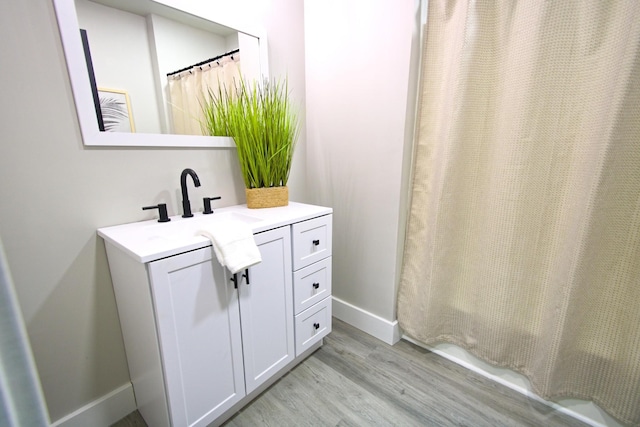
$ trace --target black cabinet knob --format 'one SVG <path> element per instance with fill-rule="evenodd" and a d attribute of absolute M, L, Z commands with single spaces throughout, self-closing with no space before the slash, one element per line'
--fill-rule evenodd
<path fill-rule="evenodd" d="M 158 209 L 159 213 L 159 217 L 158 222 L 168 222 L 171 220 L 168 216 L 166 204 L 162 203 L 154 206 L 150 206 L 142 207 L 142 210 L 147 210 Z"/>
<path fill-rule="evenodd" d="M 316 282 L 312 284 L 313 288 L 315 289 L 319 289 L 320 284 Z"/>
<path fill-rule="evenodd" d="M 314 246 L 319 246 L 320 242 L 319 240 L 313 240 L 312 242 Z"/>
<path fill-rule="evenodd" d="M 320 325 L 319 323 L 314 323 L 313 325 L 314 329 L 317 329 L 315 330 L 319 329 Z"/>

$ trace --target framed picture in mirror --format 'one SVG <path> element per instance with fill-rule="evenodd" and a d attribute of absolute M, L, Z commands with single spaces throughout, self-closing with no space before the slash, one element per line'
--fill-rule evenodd
<path fill-rule="evenodd" d="M 102 88 L 98 88 L 98 96 L 102 122 L 104 126 L 104 131 L 109 132 L 135 132 L 135 128 L 132 115 L 131 105 L 128 93 L 122 90 Z"/>

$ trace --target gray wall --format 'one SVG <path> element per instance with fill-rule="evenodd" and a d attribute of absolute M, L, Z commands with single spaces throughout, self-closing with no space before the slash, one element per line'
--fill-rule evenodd
<path fill-rule="evenodd" d="M 112 149 L 83 147 L 51 0 L 5 0 L 0 3 L 0 33 L 2 48 L 0 59 L 0 78 L 2 90 L 0 160 L 0 231 L 20 301 L 52 422 L 130 381 L 103 243 L 96 237 L 95 228 L 151 218 L 151 214 L 141 212 L 140 207 L 162 201 L 168 203 L 171 215 L 179 212 L 179 174 L 184 167 L 192 167 L 198 174 L 203 186 L 191 191 L 191 200 L 196 201 L 204 195 L 222 195 L 221 207 L 244 202 L 243 186 L 233 149 Z M 271 75 L 288 75 L 293 97 L 300 105 L 304 105 L 304 64 L 303 3 L 296 0 L 273 0 L 260 12 L 269 38 Z M 305 139 L 301 137 L 289 185 L 291 200 L 305 201 Z"/>

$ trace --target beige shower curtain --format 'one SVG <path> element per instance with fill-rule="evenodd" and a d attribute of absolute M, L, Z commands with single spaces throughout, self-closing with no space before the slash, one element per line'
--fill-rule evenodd
<path fill-rule="evenodd" d="M 239 53 L 232 56 L 227 56 L 219 60 L 206 65 L 193 67 L 192 69 L 168 77 L 170 97 L 170 104 L 172 116 L 174 134 L 202 135 L 202 125 L 204 118 L 202 106 L 210 88 L 213 93 L 217 93 L 219 85 L 231 89 L 240 79 L 240 75 Z"/>
<path fill-rule="evenodd" d="M 595 401 L 610 414 L 629 425 L 640 425 L 640 4 L 637 0 L 603 1 L 515 1 L 430 0 L 425 38 L 412 197 L 398 303 L 399 322 L 406 335 L 425 343 L 449 342 L 462 346 L 486 361 L 526 374 L 538 394 L 548 399 L 574 397 Z"/>

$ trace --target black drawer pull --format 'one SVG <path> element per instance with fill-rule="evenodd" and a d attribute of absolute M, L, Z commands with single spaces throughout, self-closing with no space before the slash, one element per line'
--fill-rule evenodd
<path fill-rule="evenodd" d="M 234 283 L 234 288 L 238 289 L 237 288 L 238 284 L 238 273 L 234 273 L 233 275 L 234 276 L 230 278 L 230 281 Z M 242 274 L 242 278 L 243 276 L 246 280 L 246 284 L 249 285 L 250 283 L 249 274 L 249 270 L 247 269 L 245 269 L 245 273 Z"/>
<path fill-rule="evenodd" d="M 314 329 L 317 329 L 315 330 L 319 329 L 320 325 L 319 323 L 314 323 L 313 325 Z"/>
<path fill-rule="evenodd" d="M 314 289 L 319 289 L 320 284 L 316 282 L 317 283 L 313 283 L 312 285 Z"/>
<path fill-rule="evenodd" d="M 319 246 L 320 242 L 319 240 L 313 240 L 312 242 L 314 246 Z"/>

